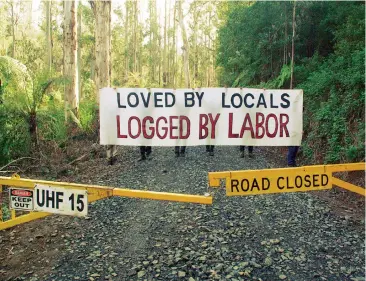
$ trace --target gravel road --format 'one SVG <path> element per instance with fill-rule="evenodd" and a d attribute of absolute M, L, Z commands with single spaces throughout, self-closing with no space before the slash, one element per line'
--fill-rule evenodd
<path fill-rule="evenodd" d="M 46 256 L 36 261 L 41 264 L 17 272 L 8 264 L 0 269 L 8 274 L 5 280 L 185 280 L 193 281 L 202 280 L 305 280 L 349 280 L 358 281 L 365 280 L 365 219 L 357 220 L 332 212 L 328 204 L 310 192 L 239 197 L 226 197 L 224 190 L 216 190 L 213 205 L 201 205 L 126 198 L 112 198 L 98 201 L 89 205 L 89 219 L 55 216 L 16 228 L 11 240 L 11 230 L 0 232 L 0 245 L 17 240 L 23 231 L 28 231 L 27 239 L 44 240 L 44 246 L 32 249 L 33 255 Z M 188 147 L 186 158 L 175 158 L 173 148 L 153 148 L 152 159 L 137 163 L 138 148 L 125 148 L 121 151 L 116 165 L 107 167 L 99 160 L 84 163 L 73 180 L 77 182 L 141 189 L 203 195 L 207 190 L 207 171 L 216 171 L 270 168 L 275 166 L 261 148 L 254 149 L 254 158 L 239 158 L 239 149 L 235 147 L 217 147 L 213 158 L 207 155 L 204 147 Z M 48 228 L 41 235 L 37 234 L 37 225 L 53 223 L 54 227 Z M 15 242 L 12 250 L 14 257 L 22 255 L 20 244 Z M 0 251 L 5 260 L 9 258 L 2 247 Z M 18 263 L 31 264 L 32 258 Z"/>

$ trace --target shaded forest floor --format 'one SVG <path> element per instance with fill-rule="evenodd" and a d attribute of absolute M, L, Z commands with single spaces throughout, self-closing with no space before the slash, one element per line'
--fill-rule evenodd
<path fill-rule="evenodd" d="M 365 244 L 364 197 L 334 188 L 328 191 L 243 197 L 226 197 L 223 190 L 215 192 L 213 206 L 122 198 L 111 198 L 90 204 L 88 219 L 55 215 L 0 232 L 0 280 L 219 280 L 363 280 Z M 141 189 L 197 194 L 204 194 L 207 190 L 207 172 L 212 171 L 273 168 L 286 166 L 286 148 L 255 148 L 255 159 L 239 158 L 237 147 L 216 147 L 214 157 L 207 156 L 204 147 L 189 147 L 186 158 L 175 158 L 173 148 L 153 148 L 152 160 L 143 162 L 137 162 L 139 155 L 137 147 L 119 147 L 118 162 L 113 166 L 107 166 L 103 149 L 87 139 L 76 140 L 63 151 L 55 147 L 43 151 L 44 155 L 52 155 L 39 162 L 15 163 L 7 168 L 11 170 L 19 170 L 22 177 L 96 184 Z M 362 185 L 363 173 L 347 173 L 346 177 L 354 183 Z"/>

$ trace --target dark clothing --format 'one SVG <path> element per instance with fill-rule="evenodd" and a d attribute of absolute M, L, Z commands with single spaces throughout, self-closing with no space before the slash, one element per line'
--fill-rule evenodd
<path fill-rule="evenodd" d="M 140 146 L 140 151 L 142 161 L 143 160 L 147 158 L 145 157 L 150 155 L 152 151 L 152 147 L 150 146 Z"/>
<path fill-rule="evenodd" d="M 300 146 L 289 146 L 288 149 L 288 153 L 287 158 L 288 166 L 292 167 L 296 167 L 296 157 L 299 147 Z"/>
<path fill-rule="evenodd" d="M 186 146 L 175 146 L 175 153 L 177 157 L 181 154 L 183 157 L 185 154 Z"/>
<path fill-rule="evenodd" d="M 214 156 L 214 145 L 206 145 L 206 152 L 210 152 L 209 153 L 210 156 Z"/>
<path fill-rule="evenodd" d="M 213 152 L 214 150 L 214 145 L 206 145 L 206 152 Z"/>
<path fill-rule="evenodd" d="M 253 146 L 248 146 L 248 150 L 250 154 L 251 153 L 253 152 Z M 245 146 L 240 146 L 240 152 L 244 152 L 245 150 Z"/>

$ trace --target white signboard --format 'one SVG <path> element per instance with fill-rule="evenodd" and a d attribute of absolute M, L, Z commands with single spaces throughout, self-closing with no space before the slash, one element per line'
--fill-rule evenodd
<path fill-rule="evenodd" d="M 262 146 L 297 146 L 301 145 L 303 124 L 302 120 L 303 90 L 270 90 L 243 88 L 218 88 L 170 89 L 126 88 L 102 88 L 100 92 L 100 144 L 105 145 L 184 146 L 211 145 L 239 145 Z"/>
<path fill-rule="evenodd" d="M 40 185 L 36 185 L 34 191 L 34 210 L 66 215 L 79 216 L 86 216 L 87 214 L 88 208 L 87 191 L 85 190 L 70 189 L 53 187 Z"/>
<path fill-rule="evenodd" d="M 10 188 L 9 190 L 10 196 L 10 209 L 21 210 L 32 211 L 33 209 L 33 190 L 23 189 L 14 188 Z"/>

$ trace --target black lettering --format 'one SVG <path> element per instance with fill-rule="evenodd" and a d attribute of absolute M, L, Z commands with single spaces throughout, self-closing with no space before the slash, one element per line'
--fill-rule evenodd
<path fill-rule="evenodd" d="M 74 211 L 74 194 L 72 193 L 69 198 L 69 200 L 71 203 L 71 210 Z"/>
<path fill-rule="evenodd" d="M 143 93 L 142 92 L 140 93 L 142 101 L 146 109 L 148 107 L 151 95 L 150 91 L 149 93 L 148 91 L 147 98 L 146 100 L 145 97 Z"/>
<path fill-rule="evenodd" d="M 234 188 L 236 188 L 236 192 L 240 192 L 239 191 L 238 187 L 239 181 L 235 179 L 231 179 L 231 192 L 234 192 Z"/>
<path fill-rule="evenodd" d="M 137 107 L 139 104 L 139 100 L 138 95 L 134 92 L 130 93 L 129 94 L 127 97 L 127 102 L 130 107 Z M 131 96 L 134 96 L 135 98 L 135 102 L 133 105 L 131 102 Z"/>
<path fill-rule="evenodd" d="M 295 181 L 295 185 L 297 188 L 301 188 L 302 186 L 302 177 L 300 176 L 296 176 Z M 298 183 L 298 179 L 300 179 L 300 183 Z"/>
<path fill-rule="evenodd" d="M 195 104 L 194 97 L 194 93 L 192 92 L 186 92 L 184 93 L 185 97 L 185 107 L 193 107 Z M 188 105 L 188 101 L 191 101 L 190 105 L 189 103 Z"/>
<path fill-rule="evenodd" d="M 326 187 L 329 181 L 328 175 L 326 174 L 322 174 L 321 177 L 321 183 L 324 188 L 325 185 Z M 325 182 L 323 181 L 326 180 Z"/>
<path fill-rule="evenodd" d="M 162 108 L 163 106 L 161 103 L 160 105 L 157 103 L 162 101 L 162 98 L 159 98 L 157 97 L 164 94 L 161 92 L 157 92 L 153 94 L 155 94 L 155 102 L 154 100 L 155 104 L 154 102 L 155 107 L 157 107 Z"/>
<path fill-rule="evenodd" d="M 264 96 L 262 92 L 259 96 L 258 105 L 257 103 L 257 108 L 261 105 L 263 105 L 265 109 L 266 108 L 267 108 L 266 102 Z"/>
<path fill-rule="evenodd" d="M 253 183 L 251 189 L 252 192 L 254 188 L 254 187 L 258 189 L 259 192 L 260 190 L 257 180 L 254 178 Z"/>
<path fill-rule="evenodd" d="M 200 95 L 199 92 L 196 92 L 196 95 L 198 99 L 199 105 L 199 107 L 201 107 L 203 95 L 204 95 L 204 93 L 203 91 Z"/>
<path fill-rule="evenodd" d="M 284 189 L 284 186 L 281 187 L 279 182 L 280 182 L 281 179 L 284 180 L 284 177 L 279 177 L 277 180 L 277 186 L 280 190 Z"/>
<path fill-rule="evenodd" d="M 278 105 L 274 105 L 273 102 L 274 102 L 273 95 L 271 92 L 270 97 L 271 108 L 279 108 L 279 106 Z"/>
<path fill-rule="evenodd" d="M 319 179 L 319 175 L 318 174 L 314 174 L 313 177 L 313 186 L 315 187 L 319 187 L 319 183 L 318 185 L 317 183 Z"/>
<path fill-rule="evenodd" d="M 51 208 L 54 208 L 55 199 L 54 196 L 54 191 L 46 190 L 46 207 L 50 207 L 50 202 L 52 206 Z"/>
<path fill-rule="evenodd" d="M 173 107 L 175 104 L 175 95 L 172 94 L 174 93 L 167 92 L 165 96 L 165 101 L 166 107 Z M 168 96 L 171 96 L 172 100 L 172 102 L 170 103 L 168 103 Z"/>
<path fill-rule="evenodd" d="M 78 203 L 77 210 L 80 212 L 82 212 L 84 208 L 84 202 L 82 200 L 84 197 L 84 195 L 80 194 L 77 196 L 77 205 Z"/>
<path fill-rule="evenodd" d="M 14 204 L 15 207 L 19 207 L 19 203 L 17 202 L 15 203 Z"/>
<path fill-rule="evenodd" d="M 254 101 L 250 106 L 247 102 L 247 97 L 250 96 L 253 100 L 254 98 L 253 94 L 249 93 L 245 95 L 243 101 L 246 107 L 248 108 L 252 108 L 254 105 Z"/>
<path fill-rule="evenodd" d="M 125 105 L 121 105 L 120 100 L 120 94 L 121 93 L 117 92 L 117 100 L 118 108 L 126 108 L 126 106 Z"/>
<path fill-rule="evenodd" d="M 262 190 L 268 190 L 270 187 L 270 182 L 268 178 L 262 178 Z M 266 182 L 267 186 L 265 186 L 265 184 Z"/>
<path fill-rule="evenodd" d="M 287 185 L 287 189 L 293 189 L 294 187 L 295 186 L 290 186 L 289 177 L 286 178 Z"/>
<path fill-rule="evenodd" d="M 230 105 L 226 105 L 225 102 L 225 93 L 222 93 L 222 108 L 230 108 Z"/>
<path fill-rule="evenodd" d="M 282 108 L 289 108 L 290 106 L 290 101 L 287 99 L 291 96 L 288 95 L 290 94 L 284 93 L 281 95 L 281 99 L 284 103 L 284 104 L 282 103 L 280 104 Z"/>
<path fill-rule="evenodd" d="M 37 205 L 41 207 L 43 207 L 45 203 L 45 190 L 41 190 L 41 195 L 40 192 L 40 191 L 38 188 L 37 190 Z"/>
<path fill-rule="evenodd" d="M 62 203 L 63 201 L 63 197 L 62 199 L 63 195 L 63 192 L 56 192 L 56 209 L 59 209 L 59 203 Z"/>
<path fill-rule="evenodd" d="M 307 175 L 304 177 L 304 181 L 307 183 L 303 185 L 306 187 L 310 187 L 311 186 L 310 175 Z"/>
<path fill-rule="evenodd" d="M 242 191 L 246 192 L 247 191 L 249 190 L 250 186 L 250 184 L 248 180 L 247 179 L 243 179 L 241 183 L 241 187 Z M 243 183 L 245 182 L 246 182 L 246 187 L 248 188 L 244 189 Z"/>
<path fill-rule="evenodd" d="M 242 105 L 242 98 L 240 94 L 238 93 L 234 93 L 231 97 L 231 103 L 234 108 L 240 108 Z M 235 97 L 238 97 L 239 99 L 239 104 L 235 104 Z"/>

